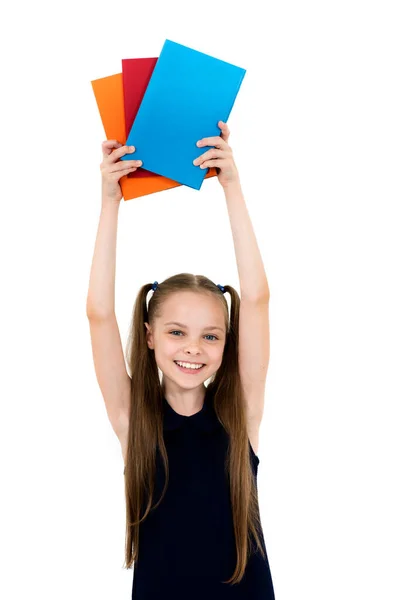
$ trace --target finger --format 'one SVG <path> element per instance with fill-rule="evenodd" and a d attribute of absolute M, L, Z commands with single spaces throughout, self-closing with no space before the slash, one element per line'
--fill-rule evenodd
<path fill-rule="evenodd" d="M 208 160 L 212 158 L 227 158 L 229 154 L 229 152 L 223 150 L 215 149 L 210 149 L 203 154 L 196 158 L 193 162 L 194 165 L 198 165 L 202 164 L 205 160 Z"/>
<path fill-rule="evenodd" d="M 130 154 L 136 151 L 134 146 L 127 146 L 125 145 L 113 150 L 109 155 L 104 157 L 107 162 L 111 162 L 112 163 L 116 161 L 126 154 Z"/>
<path fill-rule="evenodd" d="M 132 168 L 126 169 L 122 169 L 118 174 L 117 180 L 118 180 L 122 177 L 129 175 L 129 174 L 134 172 L 138 169 L 134 167 Z"/>
<path fill-rule="evenodd" d="M 222 139 L 223 138 L 219 136 L 216 136 L 212 137 L 207 137 L 202 139 L 198 141 L 196 145 L 199 147 L 204 146 L 214 146 L 218 148 L 224 148 L 228 147 L 226 141 Z"/>
<path fill-rule="evenodd" d="M 132 173 L 136 171 L 137 169 L 136 167 L 133 167 L 129 168 L 125 168 L 113 173 L 109 175 L 109 181 L 112 181 L 117 182 L 123 177 Z"/>
<path fill-rule="evenodd" d="M 214 159 L 203 162 L 200 166 L 201 169 L 217 167 L 222 168 L 225 164 L 226 166 L 226 160 L 224 159 Z"/>
<path fill-rule="evenodd" d="M 219 121 L 218 124 L 221 130 L 221 135 L 223 140 L 227 142 L 230 135 L 230 131 L 226 123 L 222 121 Z"/>
<path fill-rule="evenodd" d="M 122 144 L 116 140 L 107 140 L 102 143 L 102 152 L 104 157 L 108 156 L 112 151 L 114 148 L 118 148 L 122 146 Z"/>
<path fill-rule="evenodd" d="M 118 172 L 135 167 L 136 168 L 140 167 L 142 165 L 142 161 L 136 160 L 132 160 L 134 161 L 119 161 L 115 163 L 112 164 L 108 171 L 109 173 L 113 173 Z"/>

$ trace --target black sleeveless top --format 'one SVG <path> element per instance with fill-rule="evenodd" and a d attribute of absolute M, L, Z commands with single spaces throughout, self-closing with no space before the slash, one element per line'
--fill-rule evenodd
<path fill-rule="evenodd" d="M 202 409 L 191 416 L 179 415 L 164 398 L 163 433 L 169 461 L 169 482 L 164 498 L 158 507 L 150 513 L 140 525 L 139 536 L 139 558 L 134 564 L 132 600 L 274 600 L 274 590 L 268 560 L 263 558 L 256 548 L 250 556 L 243 579 L 238 585 L 222 583 L 232 576 L 236 563 L 236 553 L 229 485 L 225 472 L 224 462 L 228 447 L 228 435 L 219 421 L 214 410 L 212 396 L 206 394 Z M 153 505 L 160 499 L 165 481 L 164 465 L 157 448 L 155 493 L 153 499 Z M 252 468 L 256 479 L 259 461 L 249 442 Z M 266 553 L 264 537 L 261 530 L 261 542 Z"/>

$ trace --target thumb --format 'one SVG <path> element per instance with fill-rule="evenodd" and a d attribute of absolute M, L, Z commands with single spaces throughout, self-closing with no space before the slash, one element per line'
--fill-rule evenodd
<path fill-rule="evenodd" d="M 218 126 L 221 130 L 221 136 L 224 141 L 228 142 L 229 137 L 230 135 L 230 131 L 226 123 L 222 121 L 218 121 Z"/>

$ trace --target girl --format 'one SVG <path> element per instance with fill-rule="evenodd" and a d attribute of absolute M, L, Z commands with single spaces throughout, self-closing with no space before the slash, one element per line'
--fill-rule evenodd
<path fill-rule="evenodd" d="M 222 600 L 226 599 L 273 600 L 274 592 L 259 513 L 256 482 L 259 460 L 257 456 L 259 429 L 263 413 L 265 384 L 269 359 L 269 287 L 241 188 L 238 172 L 228 140 L 230 133 L 226 124 L 220 121 L 221 136 L 205 138 L 197 142 L 197 147 L 212 146 L 193 162 L 200 168 L 217 167 L 218 180 L 223 189 L 231 225 L 240 280 L 240 298 L 234 287 L 217 285 L 204 276 L 182 273 L 141 287 L 135 304 L 127 349 L 127 360 L 131 374 L 127 374 L 114 307 L 117 218 L 122 194 L 118 179 L 140 167 L 141 161 L 120 161 L 120 157 L 135 150 L 112 139 L 102 143 L 102 207 L 91 272 L 87 304 L 95 370 L 111 424 L 120 441 L 125 465 L 126 529 L 125 567 L 134 566 L 132 597 L 136 600 Z M 230 312 L 225 295 L 227 291 L 230 296 Z"/>

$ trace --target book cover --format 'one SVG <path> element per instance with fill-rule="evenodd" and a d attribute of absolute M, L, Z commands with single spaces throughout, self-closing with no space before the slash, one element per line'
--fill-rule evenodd
<path fill-rule="evenodd" d="M 90 81 L 93 91 L 106 137 L 106 139 L 115 139 L 125 145 L 126 141 L 126 132 L 124 102 L 123 77 L 123 73 L 119 73 Z M 170 189 L 182 185 L 175 181 L 161 176 L 157 174 L 151 174 L 150 176 L 144 177 L 132 177 L 124 176 L 119 180 L 123 195 L 125 201 L 157 192 Z M 211 171 L 215 173 L 215 168 L 209 171 Z M 142 169 L 137 169 L 136 173 Z"/>
<path fill-rule="evenodd" d="M 94 80 L 91 82 L 106 137 L 106 139 L 115 139 L 125 145 L 126 136 L 124 106 L 123 83 L 122 73 L 119 73 Z M 124 200 L 128 200 L 163 190 L 172 188 L 181 185 L 176 182 L 155 174 L 148 177 L 131 178 L 124 176 L 119 180 L 123 195 Z"/>
<path fill-rule="evenodd" d="M 198 148 L 195 143 L 201 138 L 220 135 L 218 120 L 227 122 L 246 71 L 244 69 L 170 40 L 166 40 L 155 66 L 127 140 L 127 145 L 133 145 L 137 149 L 133 157 L 143 161 L 143 168 L 193 188 L 199 190 L 208 170 L 193 165 L 193 160 L 205 152 L 209 147 Z M 126 154 L 122 160 L 131 160 L 134 154 Z"/>
<path fill-rule="evenodd" d="M 109 140 L 117 140 L 122 144 L 126 145 L 126 123 L 124 101 L 123 73 L 117 73 L 114 75 L 110 75 L 91 81 L 92 88 L 106 137 Z M 182 184 L 157 174 L 147 172 L 146 176 L 133 176 L 143 170 L 143 167 L 134 172 L 124 176 L 119 181 L 121 187 L 124 200 L 130 200 L 165 190 L 180 186 Z M 210 169 L 206 177 L 208 178 L 216 175 L 216 169 Z"/>
<path fill-rule="evenodd" d="M 153 58 L 144 58 L 122 59 L 122 72 L 124 100 L 125 124 L 125 128 L 128 133 L 131 129 L 143 97 L 157 61 L 157 57 Z M 128 178 L 144 177 L 155 175 L 143 167 L 132 173 L 128 174 Z"/>

